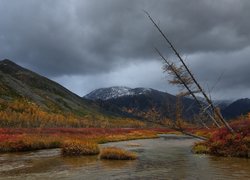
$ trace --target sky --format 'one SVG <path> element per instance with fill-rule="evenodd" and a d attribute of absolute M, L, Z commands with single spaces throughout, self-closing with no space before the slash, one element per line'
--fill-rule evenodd
<path fill-rule="evenodd" d="M 155 47 L 159 48 L 164 55 L 173 62 L 177 62 L 176 58 L 158 32 L 143 11 L 147 10 L 178 50 L 198 80 L 207 92 L 215 99 L 233 99 L 250 97 L 250 10 L 250 0 L 244 0 L 159 0 L 41 0 L 0 0 L 0 59 L 9 59 L 40 74 L 58 82 L 78 95 L 82 96 L 97 88 L 113 86 L 144 87 L 156 89 L 174 94 L 178 93 L 179 89 L 168 83 L 169 75 L 164 73 L 162 69 L 163 62 L 154 50 Z"/>

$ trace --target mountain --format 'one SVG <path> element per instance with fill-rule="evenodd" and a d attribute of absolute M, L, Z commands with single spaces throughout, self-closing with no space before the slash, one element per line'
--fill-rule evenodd
<path fill-rule="evenodd" d="M 225 118 L 230 119 L 235 118 L 241 115 L 246 115 L 249 111 L 250 113 L 250 99 L 246 98 L 244 99 L 240 99 L 235 101 L 228 106 L 222 110 L 222 113 Z"/>
<path fill-rule="evenodd" d="M 0 61 L 0 86 L 1 98 L 6 99 L 12 100 L 18 98 L 25 98 L 30 100 L 48 110 L 56 112 L 61 111 L 68 112 L 77 111 L 84 114 L 84 111 L 89 111 L 93 109 L 88 106 L 92 105 L 90 103 L 82 99 L 59 84 L 31 71 L 20 66 L 9 60 Z"/>
<path fill-rule="evenodd" d="M 212 100 L 214 105 L 217 107 L 219 107 L 221 110 L 226 108 L 228 106 L 234 101 L 231 100 Z M 206 100 L 204 100 L 206 99 L 198 96 L 197 95 L 197 99 L 201 102 L 205 104 L 207 104 Z M 194 99 L 190 96 L 186 97 L 192 99 Z"/>
<path fill-rule="evenodd" d="M 121 120 L 122 122 L 122 117 L 118 117 L 113 113 L 108 112 L 92 101 L 84 99 L 73 93 L 59 84 L 49 79 L 22 67 L 9 60 L 5 59 L 5 60 L 0 61 L 0 126 L 4 127 L 15 126 L 13 127 L 47 126 L 45 127 L 64 126 L 72 127 L 100 126 L 104 123 L 107 124 L 107 122 L 117 120 L 116 124 Z"/>
<path fill-rule="evenodd" d="M 222 111 L 223 110 L 228 107 L 232 102 L 233 104 L 233 101 L 231 100 L 214 100 L 213 102 L 215 106 L 219 107 Z"/>
<path fill-rule="evenodd" d="M 163 92 L 152 89 L 146 88 L 134 88 L 124 87 L 114 86 L 116 87 L 103 88 L 97 89 L 84 96 L 84 98 L 92 100 L 96 102 L 102 107 L 107 110 L 121 114 L 126 116 L 149 120 L 157 120 L 161 119 L 165 117 L 170 118 L 175 118 L 176 105 L 177 101 L 177 97 L 173 95 Z M 240 99 L 234 102 L 230 100 L 217 100 L 213 101 L 215 105 L 221 109 L 221 113 L 226 119 L 230 119 L 238 117 L 238 116 L 247 114 L 250 110 L 250 99 Z M 196 103 L 192 98 L 188 97 L 186 98 L 181 98 L 180 103 L 182 107 L 182 114 L 183 118 L 193 123 L 194 116 L 198 114 L 199 108 Z M 198 98 L 202 103 L 206 104 L 204 98 Z"/>
<path fill-rule="evenodd" d="M 84 98 L 94 100 L 106 100 L 113 99 L 125 96 L 136 96 L 138 95 L 150 93 L 154 89 L 144 88 L 137 88 L 133 89 L 128 87 L 120 86 L 115 86 L 113 87 L 107 88 L 103 88 L 97 89 L 91 92 L 85 96 L 84 97 Z"/>
<path fill-rule="evenodd" d="M 152 121 L 164 118 L 166 117 L 171 118 L 175 117 L 176 105 L 177 101 L 177 97 L 168 93 L 162 92 L 157 90 L 145 88 L 134 88 L 134 89 L 126 87 L 112 87 L 108 88 L 103 88 L 95 90 L 83 97 L 89 99 L 94 100 L 100 104 L 104 108 L 110 111 L 119 112 L 123 112 L 124 114 L 143 119 L 146 119 Z M 194 100 L 187 98 L 180 98 L 180 103 L 182 107 L 183 117 L 191 121 L 194 118 L 192 117 L 200 111 Z"/>

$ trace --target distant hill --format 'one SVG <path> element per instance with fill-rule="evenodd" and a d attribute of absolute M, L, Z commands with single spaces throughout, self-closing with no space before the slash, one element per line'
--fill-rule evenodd
<path fill-rule="evenodd" d="M 0 126 L 26 127 L 33 126 L 35 127 L 40 126 L 52 127 L 57 126 L 79 127 L 92 126 L 101 126 L 104 124 L 111 123 L 116 120 L 115 124 L 118 126 L 118 120 L 122 120 L 124 118 L 109 113 L 91 100 L 84 99 L 73 93 L 59 84 L 47 78 L 22 67 L 9 60 L 5 59 L 5 60 L 0 61 Z M 124 125 L 125 121 L 120 123 Z"/>
<path fill-rule="evenodd" d="M 215 105 L 215 106 L 219 107 L 222 111 L 223 110 L 229 106 L 230 104 L 234 102 L 235 101 L 229 100 L 215 100 L 213 101 Z"/>
<path fill-rule="evenodd" d="M 120 97 L 125 96 L 131 95 L 135 95 L 136 91 L 134 89 L 122 86 L 116 86 L 108 88 L 103 88 L 97 89 L 91 92 L 85 96 L 84 97 L 84 98 L 94 100 L 98 100 L 98 99 L 102 100 L 106 100 Z"/>
<path fill-rule="evenodd" d="M 100 104 L 105 109 L 118 112 L 119 111 L 127 114 L 132 116 L 144 119 L 153 120 L 161 119 L 165 117 L 174 118 L 175 114 L 176 105 L 177 97 L 168 93 L 162 92 L 157 90 L 146 88 L 134 88 L 134 89 L 126 87 L 112 87 L 106 88 L 97 89 L 91 92 L 84 97 L 88 99 L 94 100 Z M 182 106 L 183 112 L 183 117 L 191 121 L 194 118 L 192 117 L 200 111 L 194 100 L 187 98 L 181 98 L 180 101 Z"/>
<path fill-rule="evenodd" d="M 116 87 L 103 88 L 97 89 L 84 96 L 84 98 L 96 101 L 101 106 L 107 110 L 115 112 L 126 115 L 126 116 L 135 117 L 143 119 L 154 120 L 160 119 L 164 117 L 175 118 L 175 111 L 176 107 L 177 97 L 168 93 L 163 92 L 156 90 L 148 88 L 132 88 L 120 86 L 114 86 Z M 214 101 L 215 106 L 219 106 L 223 115 L 226 119 L 231 119 L 241 115 L 244 115 L 250 112 L 250 99 L 241 99 L 234 102 L 230 100 L 218 100 Z M 193 99 L 188 97 L 189 98 L 181 98 L 182 109 L 183 114 L 183 118 L 193 123 L 193 117 L 199 112 L 199 108 L 196 103 Z M 205 99 L 199 98 L 201 102 L 205 104 Z"/>
<path fill-rule="evenodd" d="M 225 118 L 230 119 L 235 118 L 241 115 L 246 115 L 249 111 L 250 113 L 250 99 L 246 98 L 244 99 L 240 99 L 235 101 L 222 110 L 222 113 Z"/>

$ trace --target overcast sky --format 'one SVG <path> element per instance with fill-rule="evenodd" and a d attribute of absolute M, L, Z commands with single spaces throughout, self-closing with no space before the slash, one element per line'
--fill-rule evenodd
<path fill-rule="evenodd" d="M 250 96 L 250 0 L 244 0 L 124 0 L 0 0 L 0 59 L 8 58 L 21 65 L 39 73 L 60 83 L 77 94 L 82 96 L 96 88 L 114 86 L 147 87 L 165 91 L 175 94 L 178 90 L 167 83 L 167 75 L 162 72 L 162 61 L 154 51 L 154 47 L 158 47 L 169 59 L 175 59 L 157 31 L 142 11 L 147 10 L 179 50 L 195 75 L 206 89 L 213 89 L 212 94 L 215 99 L 231 99 Z"/>

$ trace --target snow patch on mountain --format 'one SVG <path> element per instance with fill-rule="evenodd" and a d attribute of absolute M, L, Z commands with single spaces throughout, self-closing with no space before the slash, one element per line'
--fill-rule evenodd
<path fill-rule="evenodd" d="M 113 86 L 115 87 L 103 88 L 97 89 L 91 92 L 85 96 L 83 97 L 87 99 L 95 100 L 99 99 L 104 100 L 112 99 L 125 96 L 129 96 L 140 95 L 145 94 L 152 91 L 152 89 L 148 88 L 137 88 L 133 89 L 128 87 L 120 86 Z"/>

